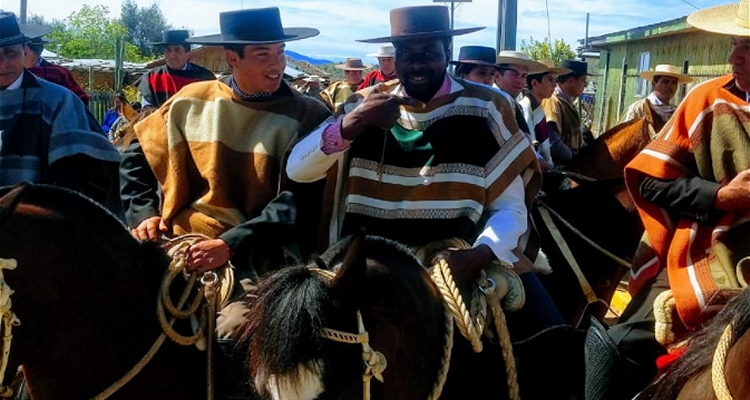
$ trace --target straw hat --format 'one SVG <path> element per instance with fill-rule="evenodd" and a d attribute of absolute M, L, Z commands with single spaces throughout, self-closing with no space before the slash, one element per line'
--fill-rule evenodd
<path fill-rule="evenodd" d="M 687 19 L 688 24 L 697 28 L 705 31 L 736 36 L 750 36 L 750 0 L 739 0 L 739 3 L 721 5 L 697 11 L 689 15 Z"/>
<path fill-rule="evenodd" d="M 360 40 L 356 40 L 360 42 L 371 43 L 390 43 L 400 40 L 456 36 L 471 33 L 485 28 L 482 27 L 457 29 L 451 29 L 450 24 L 449 11 L 446 6 L 415 6 L 398 8 L 390 10 L 390 18 L 391 36 Z"/>
<path fill-rule="evenodd" d="M 499 65 L 506 64 L 519 65 L 528 69 L 528 74 L 537 74 L 548 70 L 547 66 L 531 59 L 528 55 L 520 51 L 508 50 L 503 50 L 498 55 L 495 62 Z"/>
<path fill-rule="evenodd" d="M 303 81 L 308 82 L 315 82 L 319 83 L 323 81 L 322 80 L 319 75 L 311 75 L 308 77 L 303 79 Z"/>
<path fill-rule="evenodd" d="M 659 64 L 652 70 L 644 71 L 639 74 L 641 78 L 647 80 L 652 81 L 655 76 L 667 76 L 679 79 L 678 80 L 678 83 L 688 83 L 693 81 L 693 78 L 687 75 L 681 73 L 680 69 L 675 66 L 667 64 Z"/>
<path fill-rule="evenodd" d="M 336 68 L 344 70 L 360 70 L 360 71 L 372 68 L 371 65 L 364 64 L 360 58 L 347 58 L 343 64 L 334 65 Z"/>
<path fill-rule="evenodd" d="M 395 48 L 392 44 L 388 44 L 386 45 L 381 45 L 377 53 L 372 53 L 366 55 L 369 57 L 383 58 L 390 57 L 395 57 Z"/>

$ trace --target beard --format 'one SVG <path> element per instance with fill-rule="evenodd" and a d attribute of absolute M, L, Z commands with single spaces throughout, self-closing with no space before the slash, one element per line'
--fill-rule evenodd
<path fill-rule="evenodd" d="M 439 90 L 442 85 L 445 74 L 445 72 L 440 73 L 429 69 L 421 69 L 402 73 L 399 77 L 408 95 L 415 98 L 425 101 L 429 100 L 428 96 L 431 97 Z"/>

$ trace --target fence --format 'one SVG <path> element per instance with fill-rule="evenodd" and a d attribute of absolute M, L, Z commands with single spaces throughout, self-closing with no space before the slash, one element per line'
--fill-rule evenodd
<path fill-rule="evenodd" d="M 115 91 L 89 91 L 90 100 L 89 109 L 96 119 L 101 123 L 105 114 L 107 110 L 113 107 L 113 102 L 115 95 Z"/>

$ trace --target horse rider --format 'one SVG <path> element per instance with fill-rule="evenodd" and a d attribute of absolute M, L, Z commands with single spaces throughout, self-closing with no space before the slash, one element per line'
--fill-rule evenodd
<path fill-rule="evenodd" d="M 140 240 L 159 240 L 162 234 L 175 235 L 199 233 L 212 238 L 190 246 L 186 255 L 188 270 L 202 272 L 225 265 L 231 258 L 236 268 L 251 278 L 261 274 L 261 263 L 278 255 L 277 250 L 295 237 L 298 229 L 299 208 L 289 192 L 280 192 L 279 187 L 284 188 L 282 161 L 291 143 L 326 119 L 331 114 L 323 104 L 294 90 L 282 80 L 285 66 L 285 43 L 316 36 L 320 31 L 310 28 L 286 28 L 282 26 L 279 9 L 274 7 L 224 12 L 220 13 L 221 34 L 189 38 L 189 43 L 224 46 L 226 62 L 232 67 L 232 74 L 224 81 L 205 81 L 191 84 L 172 97 L 158 110 L 134 126 L 137 137 L 124 152 L 121 167 L 121 195 L 132 234 Z"/>
<path fill-rule="evenodd" d="M 26 52 L 25 65 L 26 69 L 38 77 L 65 87 L 74 92 L 87 107 L 90 99 L 87 93 L 82 89 L 69 70 L 61 66 L 50 63 L 42 57 L 45 44 L 51 42 L 43 37 L 53 29 L 46 27 L 38 27 L 40 36 L 32 38 L 32 40 L 26 43 Z"/>
<path fill-rule="evenodd" d="M 461 79 L 490 86 L 494 83 L 496 71 L 495 66 L 496 53 L 494 48 L 482 46 L 464 46 L 460 48 L 458 60 L 448 62 L 454 66 L 454 76 Z"/>
<path fill-rule="evenodd" d="M 495 77 L 495 83 L 499 90 L 512 106 L 516 120 L 520 128 L 525 134 L 530 143 L 534 143 L 530 136 L 532 132 L 530 126 L 527 122 L 521 106 L 518 102 L 526 85 L 526 79 L 529 74 L 535 74 L 547 71 L 547 67 L 545 65 L 533 60 L 526 54 L 522 52 L 511 50 L 503 50 L 498 55 L 496 59 L 497 74 Z M 539 153 L 537 153 L 535 149 L 535 153 L 539 159 Z"/>
<path fill-rule="evenodd" d="M 736 3 L 708 8 L 694 12 L 687 19 L 688 24 L 701 30 L 731 36 L 732 48 L 728 58 L 732 73 L 700 84 L 693 88 L 656 139 L 631 161 L 625 169 L 625 178 L 646 229 L 644 240 L 634 258 L 629 287 L 633 299 L 620 318 L 620 322 L 609 331 L 628 367 L 620 390 L 624 399 L 647 385 L 658 371 L 654 360 L 667 352 L 655 336 L 654 300 L 661 293 L 670 289 L 678 317 L 672 323 L 675 334 L 699 328 L 714 316 L 734 290 L 746 286 L 748 246 L 750 203 L 750 154 L 746 150 L 750 143 L 750 0 L 741 0 Z"/>
<path fill-rule="evenodd" d="M 584 144 L 584 138 L 582 130 L 582 119 L 573 101 L 581 96 L 587 84 L 588 67 L 586 62 L 574 60 L 562 60 L 561 67 L 573 71 L 565 75 L 558 76 L 557 85 L 551 97 L 541 101 L 547 121 L 551 140 L 551 153 L 554 164 L 561 166 L 568 163 Z"/>
<path fill-rule="evenodd" d="M 358 87 L 364 82 L 362 77 L 363 71 L 371 68 L 371 66 L 363 63 L 360 58 L 348 57 L 343 64 L 338 64 L 335 67 L 344 71 L 345 79 L 339 81 L 333 82 L 324 90 L 320 94 L 324 101 L 332 111 L 336 111 L 340 105 L 344 103 L 348 97 L 356 91 Z"/>
<path fill-rule="evenodd" d="M 540 311 L 528 324 L 537 328 L 564 322 L 534 273 L 524 273 L 532 265 L 519 246 L 519 240 L 527 230 L 527 206 L 538 190 L 541 174 L 532 149 L 517 124 L 508 100 L 490 88 L 453 78 L 446 73 L 451 37 L 476 31 L 483 28 L 450 29 L 446 6 L 417 6 L 392 9 L 390 13 L 391 36 L 360 41 L 370 43 L 392 43 L 395 47 L 395 65 L 400 81 L 377 85 L 355 94 L 340 108 L 336 118 L 325 122 L 293 147 L 286 170 L 291 179 L 300 182 L 312 182 L 328 177 L 324 215 L 330 222 L 327 231 L 330 244 L 364 226 L 369 234 L 383 236 L 414 247 L 458 236 L 473 245 L 469 250 L 448 250 L 446 258 L 457 281 L 468 282 L 493 260 L 515 265 L 526 287 L 528 312 Z"/>
<path fill-rule="evenodd" d="M 368 57 L 377 57 L 379 69 L 370 72 L 365 76 L 362 83 L 358 86 L 357 90 L 361 90 L 367 87 L 373 86 L 378 83 L 398 79 L 398 75 L 396 73 L 394 61 L 395 53 L 395 48 L 390 44 L 385 44 L 380 46 L 378 52 L 367 54 Z"/>
<path fill-rule="evenodd" d="M 118 184 L 117 168 L 120 161 L 120 155 L 103 134 L 97 122 L 87 111 L 83 102 L 70 90 L 37 77 L 24 68 L 27 42 L 44 35 L 33 26 L 19 27 L 15 14 L 3 11 L 0 15 L 0 69 L 4 72 L 0 77 L 0 120 L 2 124 L 2 139 L 0 143 L 0 186 L 16 185 L 23 182 L 40 183 L 61 186 L 79 192 L 104 205 L 117 215 L 121 216 L 121 208 L 116 196 Z"/>
<path fill-rule="evenodd" d="M 186 40 L 190 33 L 186 30 L 165 30 L 162 34 L 162 41 L 152 43 L 152 45 L 163 49 L 165 64 L 150 70 L 139 78 L 136 85 L 142 97 L 141 102 L 144 112 L 149 113 L 162 105 L 173 95 L 186 85 L 194 82 L 217 79 L 210 70 L 189 61 L 190 44 Z"/>
<path fill-rule="evenodd" d="M 556 67 L 552 60 L 540 60 L 539 62 L 543 64 L 547 67 L 546 71 L 534 74 L 530 72 L 526 78 L 526 83 L 527 91 L 525 96 L 518 102 L 521 107 L 528 126 L 529 126 L 532 143 L 537 142 L 536 148 L 537 152 L 540 157 L 540 162 L 543 170 L 549 169 L 554 167 L 550 150 L 551 146 L 551 140 L 545 114 L 541 104 L 543 100 L 551 97 L 556 87 L 556 80 L 558 76 L 568 74 L 573 71 L 569 69 Z M 555 140 L 560 140 L 558 136 Z"/>
<path fill-rule="evenodd" d="M 692 82 L 693 78 L 681 73 L 679 68 L 675 66 L 667 64 L 659 64 L 652 70 L 643 71 L 639 74 L 641 78 L 652 83 L 652 92 L 645 98 L 635 102 L 629 106 L 622 122 L 634 119 L 643 118 L 648 114 L 653 118 L 654 128 L 657 133 L 660 130 L 674 113 L 677 107 L 670 103 L 675 96 L 679 84 L 684 84 Z"/>

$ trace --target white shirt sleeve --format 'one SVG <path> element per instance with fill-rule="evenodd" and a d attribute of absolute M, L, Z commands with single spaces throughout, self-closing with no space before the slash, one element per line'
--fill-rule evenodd
<path fill-rule="evenodd" d="M 325 154 L 322 150 L 322 137 L 324 130 L 336 121 L 331 118 L 319 126 L 315 130 L 293 146 L 286 167 L 286 173 L 291 180 L 302 183 L 313 182 L 325 177 L 327 172 L 334 164 L 337 160 L 343 160 L 345 151 L 329 154 Z"/>
<path fill-rule="evenodd" d="M 525 189 L 521 177 L 517 175 L 509 185 L 493 203 L 486 209 L 483 218 L 486 222 L 483 230 L 475 242 L 474 247 L 484 244 L 488 245 L 498 260 L 511 264 L 519 260 L 512 252 L 518 245 L 519 239 L 527 229 L 527 216 L 528 212 L 525 202 Z"/>

